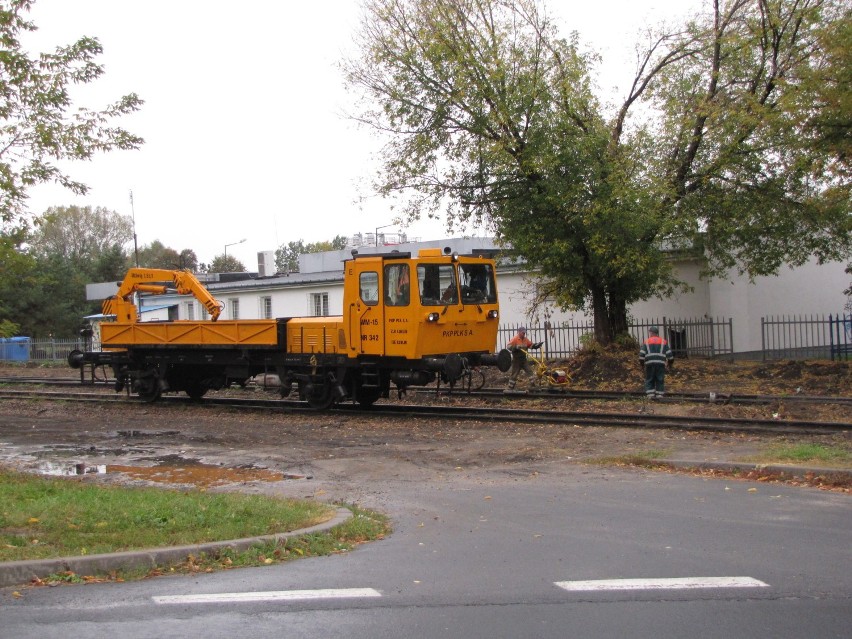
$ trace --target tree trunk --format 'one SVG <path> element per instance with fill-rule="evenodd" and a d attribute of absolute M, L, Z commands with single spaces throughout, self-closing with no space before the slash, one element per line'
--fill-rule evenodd
<path fill-rule="evenodd" d="M 619 334 L 628 333 L 627 309 L 627 305 L 625 301 L 618 296 L 611 294 L 609 298 L 608 315 L 612 339 Z"/>
<path fill-rule="evenodd" d="M 612 334 L 607 305 L 607 297 L 603 288 L 595 286 L 591 286 L 595 341 L 602 345 L 607 345 L 611 343 L 612 339 Z"/>

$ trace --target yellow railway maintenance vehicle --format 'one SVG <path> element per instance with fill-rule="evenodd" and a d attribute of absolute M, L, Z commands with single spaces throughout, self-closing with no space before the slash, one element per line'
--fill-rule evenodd
<path fill-rule="evenodd" d="M 367 406 L 390 393 L 392 383 L 401 394 L 408 386 L 425 386 L 439 379 L 453 385 L 470 366 L 494 366 L 507 371 L 512 360 L 508 351 L 495 352 L 499 314 L 494 259 L 484 251 L 462 256 L 438 249 L 421 249 L 416 256 L 404 252 L 358 255 L 344 261 L 343 315 L 326 317 L 287 317 L 265 320 L 218 320 L 221 306 L 190 272 L 131 268 L 116 295 L 103 303 L 103 313 L 117 318 L 100 326 L 102 351 L 72 352 L 67 359 L 73 368 L 108 366 L 113 369 L 117 391 L 127 389 L 152 402 L 164 392 L 183 391 L 193 398 L 261 374 L 278 374 L 283 397 L 296 385 L 301 398 L 317 409 L 348 400 Z M 132 297 L 136 292 L 164 293 L 172 290 L 197 296 L 211 315 L 209 320 L 193 321 L 140 322 Z"/>

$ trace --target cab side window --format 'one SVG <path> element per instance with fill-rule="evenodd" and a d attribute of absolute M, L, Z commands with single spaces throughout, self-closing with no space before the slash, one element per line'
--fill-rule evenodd
<path fill-rule="evenodd" d="M 490 264 L 463 264 L 459 266 L 462 297 L 462 303 L 496 303 L 497 299 L 493 270 Z"/>
<path fill-rule="evenodd" d="M 457 303 L 457 289 L 454 266 L 446 264 L 441 265 L 435 264 L 418 265 L 417 270 L 418 283 L 422 306 L 440 306 Z"/>
<path fill-rule="evenodd" d="M 379 280 L 377 272 L 369 271 L 361 272 L 359 279 L 360 295 L 361 300 L 366 304 L 371 306 L 378 304 L 378 300 Z"/>
<path fill-rule="evenodd" d="M 385 276 L 385 303 L 389 306 L 407 306 L 410 302 L 410 276 L 408 264 L 390 264 L 385 266 L 384 272 Z"/>

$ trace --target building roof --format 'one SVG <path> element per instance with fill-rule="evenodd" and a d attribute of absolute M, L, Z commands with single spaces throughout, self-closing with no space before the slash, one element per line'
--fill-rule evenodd
<path fill-rule="evenodd" d="M 273 276 L 230 282 L 207 282 L 206 286 L 212 293 L 266 288 L 275 289 L 343 282 L 343 263 L 353 257 L 353 250 L 359 255 L 387 254 L 393 251 L 414 253 L 425 248 L 436 248 L 445 249 L 462 254 L 474 252 L 478 250 L 500 250 L 493 238 L 452 238 L 447 239 L 389 245 L 384 243 L 377 246 L 361 246 L 356 249 L 346 249 L 305 254 L 299 257 L 300 272 L 285 274 L 279 273 Z"/>

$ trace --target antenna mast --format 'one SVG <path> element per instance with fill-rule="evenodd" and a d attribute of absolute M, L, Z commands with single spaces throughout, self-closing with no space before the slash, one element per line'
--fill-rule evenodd
<path fill-rule="evenodd" d="M 135 215 L 133 194 L 131 189 L 129 196 L 131 206 L 133 229 L 134 250 L 135 256 L 135 265 L 138 269 L 139 265 L 139 259 L 138 252 L 137 237 L 135 223 Z"/>

